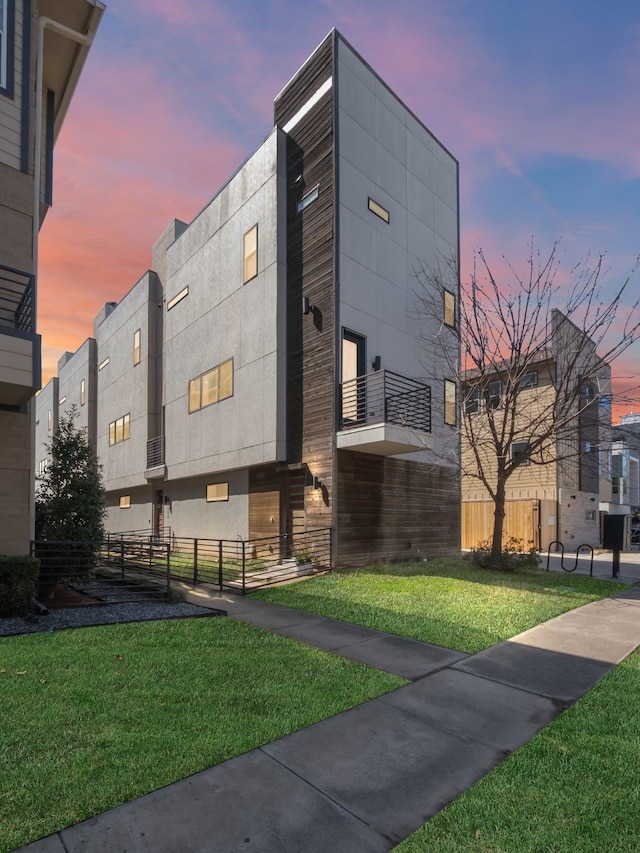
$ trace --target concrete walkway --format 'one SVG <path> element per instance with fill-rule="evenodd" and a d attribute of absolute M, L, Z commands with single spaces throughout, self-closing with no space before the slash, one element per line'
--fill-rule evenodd
<path fill-rule="evenodd" d="M 409 685 L 130 802 L 22 848 L 30 853 L 252 853 L 376 853 L 390 850 L 582 696 L 640 644 L 640 586 L 563 615 L 478 654 L 469 655 L 259 601 L 184 586 L 191 601 L 227 610 L 229 616 L 411 679 Z"/>

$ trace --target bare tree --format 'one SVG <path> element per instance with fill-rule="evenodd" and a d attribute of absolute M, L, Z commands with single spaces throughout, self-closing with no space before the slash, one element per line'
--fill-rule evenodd
<path fill-rule="evenodd" d="M 626 301 L 638 263 L 612 295 L 605 297 L 603 289 L 604 255 L 590 256 L 571 269 L 567 280 L 562 279 L 557 242 L 548 255 L 542 255 L 531 246 L 524 276 L 506 261 L 504 276 L 496 277 L 481 248 L 475 252 L 473 268 L 467 281 L 461 282 L 457 326 L 462 357 L 449 359 L 449 375 L 457 379 L 461 394 L 459 424 L 463 448 L 462 475 L 476 480 L 494 503 L 492 555 L 501 553 L 508 479 L 523 466 L 573 465 L 581 487 L 598 480 L 598 453 L 577 464 L 580 457 L 600 446 L 606 438 L 606 420 L 610 424 L 611 396 L 611 366 L 638 338 L 640 331 L 640 299 Z M 423 267 L 416 271 L 419 286 L 416 292 L 419 313 L 431 321 L 425 324 L 431 349 L 437 337 L 444 357 L 451 353 L 450 334 L 433 333 L 433 318 L 441 317 L 447 294 L 458 292 L 458 262 L 441 262 L 436 269 Z"/>

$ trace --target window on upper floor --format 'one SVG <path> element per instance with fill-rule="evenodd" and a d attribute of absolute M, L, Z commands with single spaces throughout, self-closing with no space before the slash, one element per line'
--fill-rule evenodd
<path fill-rule="evenodd" d="M 370 197 L 368 199 L 368 209 L 385 222 L 388 223 L 390 222 L 390 215 L 389 211 Z"/>
<path fill-rule="evenodd" d="M 246 283 L 257 275 L 258 269 L 258 226 L 257 224 L 244 234 L 243 241 L 243 283 Z"/>
<path fill-rule="evenodd" d="M 119 499 L 119 508 L 131 508 L 131 499 L 130 495 L 122 495 Z"/>
<path fill-rule="evenodd" d="M 228 360 L 190 380 L 188 397 L 189 414 L 227 398 L 233 396 L 233 359 Z"/>
<path fill-rule="evenodd" d="M 167 311 L 171 310 L 189 294 L 189 288 L 190 287 L 186 286 L 170 300 L 167 304 Z"/>
<path fill-rule="evenodd" d="M 110 363 L 110 357 L 108 356 L 98 365 L 98 370 L 101 371 Z"/>
<path fill-rule="evenodd" d="M 519 383 L 519 387 L 522 388 L 536 387 L 538 384 L 538 371 L 529 371 L 522 376 Z"/>
<path fill-rule="evenodd" d="M 63 406 L 67 399 L 66 395 L 59 399 L 59 406 Z"/>
<path fill-rule="evenodd" d="M 457 422 L 457 388 L 456 383 L 450 380 L 444 380 L 444 421 L 446 424 L 455 426 Z"/>
<path fill-rule="evenodd" d="M 83 378 L 80 385 L 80 406 L 84 406 L 86 402 L 86 380 Z"/>
<path fill-rule="evenodd" d="M 467 388 L 464 393 L 464 402 L 465 414 L 469 415 L 490 409 L 496 410 L 500 405 L 502 398 L 502 384 L 501 380 L 490 381 L 485 387 L 478 386 Z"/>
<path fill-rule="evenodd" d="M 315 187 L 305 194 L 297 204 L 297 212 L 301 212 L 316 200 L 318 199 L 319 195 L 319 185 L 316 185 Z"/>
<path fill-rule="evenodd" d="M 140 363 L 141 357 L 141 330 L 137 329 L 134 333 L 133 344 L 133 364 L 136 365 Z"/>
<path fill-rule="evenodd" d="M 48 410 L 47 421 L 47 427 L 49 431 L 52 429 L 53 421 L 53 414 L 51 409 Z"/>
<path fill-rule="evenodd" d="M 524 457 L 520 464 L 523 465 L 528 465 L 529 461 L 527 457 L 529 450 L 529 442 L 525 440 L 523 441 L 519 441 L 513 442 L 510 446 L 510 457 L 513 462 Z"/>
<path fill-rule="evenodd" d="M 456 321 L 456 298 L 455 294 L 445 289 L 443 292 L 443 309 L 444 323 L 448 326 L 455 328 L 457 324 Z"/>
<path fill-rule="evenodd" d="M 14 0 L 0 0 L 0 93 L 11 98 L 13 97 L 13 51 L 14 29 Z"/>
<path fill-rule="evenodd" d="M 124 441 L 130 438 L 130 414 L 127 414 L 109 424 L 109 445 L 111 446 Z"/>

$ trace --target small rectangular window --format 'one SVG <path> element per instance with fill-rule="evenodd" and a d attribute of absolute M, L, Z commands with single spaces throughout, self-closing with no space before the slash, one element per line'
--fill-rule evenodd
<path fill-rule="evenodd" d="M 502 394 L 502 382 L 499 380 L 495 380 L 488 383 L 488 391 L 486 396 L 487 400 L 487 405 L 489 409 L 497 409 L 500 405 Z"/>
<path fill-rule="evenodd" d="M 465 405 L 465 412 L 467 415 L 479 413 L 480 405 L 481 394 L 480 389 L 476 387 L 476 388 L 467 389 L 464 403 Z"/>
<path fill-rule="evenodd" d="M 524 374 L 521 379 L 519 383 L 519 388 L 537 387 L 538 383 L 538 371 L 531 371 Z"/>
<path fill-rule="evenodd" d="M 390 220 L 390 214 L 388 210 L 387 210 L 370 197 L 368 199 L 368 209 L 380 218 L 388 224 Z"/>
<path fill-rule="evenodd" d="M 243 243 L 243 283 L 247 282 L 256 276 L 258 271 L 258 227 L 257 224 L 244 234 Z"/>
<path fill-rule="evenodd" d="M 222 482 L 224 483 L 210 484 L 206 485 L 206 501 L 210 502 L 229 501 L 229 486 L 228 482 Z"/>
<path fill-rule="evenodd" d="M 59 406 L 61 406 L 65 403 L 67 398 L 65 394 L 59 401 Z M 0 1 L 1 3 L 1 0 Z"/>
<path fill-rule="evenodd" d="M 521 465 L 527 465 L 528 463 L 529 441 L 520 441 L 518 442 L 513 442 L 510 446 L 510 457 L 513 462 L 522 458 Z"/>
<path fill-rule="evenodd" d="M 233 360 L 231 359 L 220 365 L 220 382 L 219 399 L 221 400 L 225 399 L 233 395 Z"/>
<path fill-rule="evenodd" d="M 456 391 L 457 387 L 455 382 L 449 380 L 445 380 L 444 387 L 445 394 L 444 407 L 444 422 L 449 425 L 456 425 L 457 421 L 456 405 L 457 399 Z"/>
<path fill-rule="evenodd" d="M 122 495 L 119 499 L 119 508 L 130 508 L 131 504 L 131 499 L 130 495 Z"/>
<path fill-rule="evenodd" d="M 199 376 L 189 381 L 189 413 L 196 411 L 201 408 L 201 377 Z"/>
<path fill-rule="evenodd" d="M 134 366 L 140 363 L 141 355 L 141 330 L 137 329 L 134 333 L 133 344 L 133 362 Z"/>
<path fill-rule="evenodd" d="M 186 286 L 167 303 L 167 311 L 171 310 L 174 307 L 188 295 L 190 287 Z"/>
<path fill-rule="evenodd" d="M 99 364 L 98 369 L 99 371 L 103 370 L 110 362 L 110 357 L 107 357 Z"/>
<path fill-rule="evenodd" d="M 314 187 L 314 188 L 304 195 L 297 205 L 297 212 L 301 212 L 313 202 L 318 199 L 319 195 L 319 185 Z"/>
<path fill-rule="evenodd" d="M 115 444 L 115 422 L 111 422 L 109 425 L 109 445 L 111 446 Z"/>
<path fill-rule="evenodd" d="M 201 406 L 203 407 L 214 403 L 218 401 L 218 386 L 219 370 L 217 367 L 202 374 Z"/>
<path fill-rule="evenodd" d="M 86 402 L 86 383 L 84 378 L 82 378 L 80 386 L 80 406 L 84 406 Z"/>
<path fill-rule="evenodd" d="M 456 295 L 447 290 L 443 290 L 443 303 L 444 323 L 448 326 L 455 328 L 456 326 Z"/>
<path fill-rule="evenodd" d="M 52 414 L 52 410 L 50 408 L 48 411 L 47 421 L 48 427 L 49 432 L 52 428 L 53 420 Z"/>

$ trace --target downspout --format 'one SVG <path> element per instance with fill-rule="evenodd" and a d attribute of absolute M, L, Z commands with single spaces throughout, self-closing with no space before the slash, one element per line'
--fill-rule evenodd
<path fill-rule="evenodd" d="M 33 274 L 37 281 L 38 253 L 38 239 L 40 224 L 40 210 L 42 161 L 42 119 L 43 97 L 43 64 L 44 30 L 48 28 L 81 45 L 89 47 L 92 43 L 94 32 L 85 35 L 65 26 L 50 18 L 44 17 L 39 19 L 37 50 L 36 55 L 36 89 L 34 165 L 34 197 L 32 234 Z M 34 324 L 37 312 L 37 284 L 33 294 L 33 308 Z"/>

